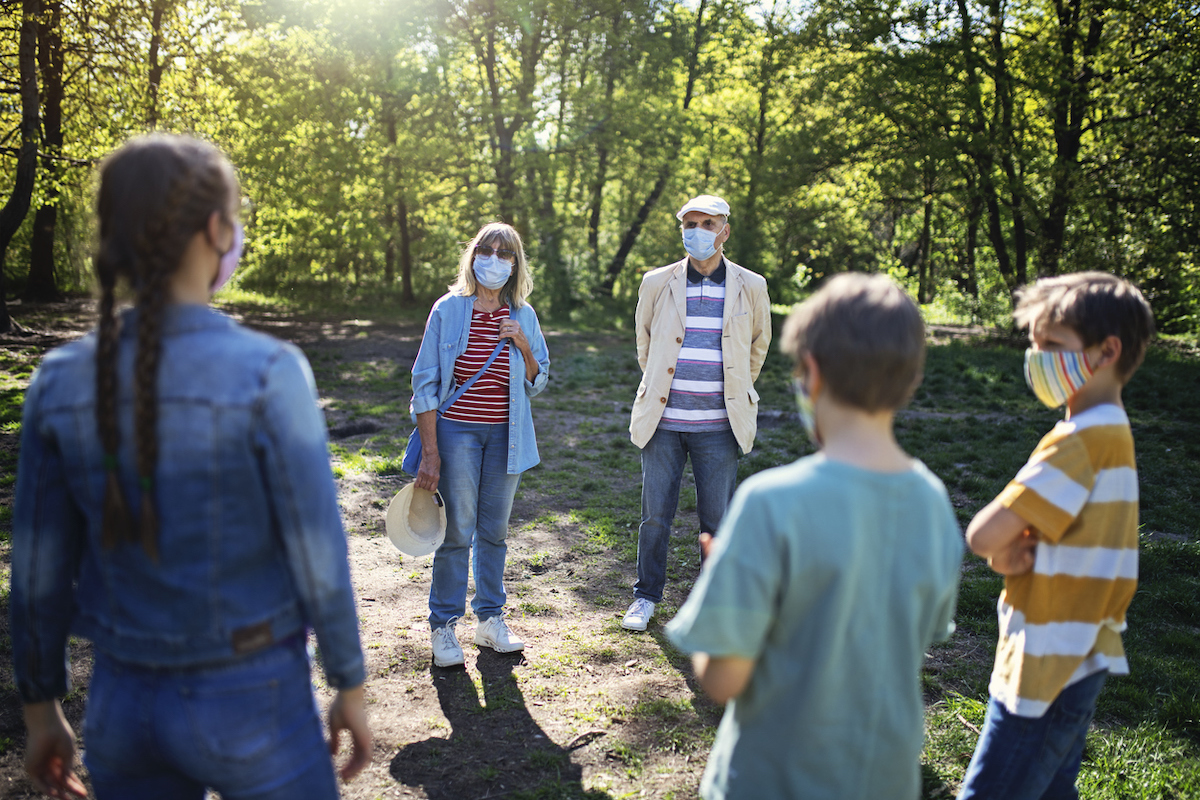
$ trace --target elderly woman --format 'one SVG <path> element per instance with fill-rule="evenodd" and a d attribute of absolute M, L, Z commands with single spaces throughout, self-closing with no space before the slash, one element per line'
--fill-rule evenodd
<path fill-rule="evenodd" d="M 415 487 L 442 494 L 447 518 L 446 538 L 435 554 L 429 602 L 434 665 L 444 668 L 464 664 L 463 652 L 456 635 L 456 625 L 465 611 L 469 553 L 474 548 L 475 593 L 471 606 L 478 620 L 475 643 L 504 653 L 522 650 L 524 646 L 503 619 L 506 596 L 503 580 L 508 522 L 521 473 L 539 463 L 529 399 L 546 388 L 550 359 L 535 311 L 525 300 L 533 289 L 520 236 L 509 224 L 493 223 L 483 226 L 461 255 L 457 280 L 433 306 L 413 369 L 411 406 L 420 431 L 422 454 Z M 438 407 L 483 368 L 502 339 L 508 343 L 469 388 L 439 416 Z"/>

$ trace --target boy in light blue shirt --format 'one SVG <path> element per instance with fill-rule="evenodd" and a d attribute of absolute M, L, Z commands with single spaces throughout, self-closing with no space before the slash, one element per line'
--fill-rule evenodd
<path fill-rule="evenodd" d="M 919 676 L 927 646 L 950 635 L 963 548 L 960 531 L 943 485 L 921 462 L 906 455 L 893 437 L 893 417 L 920 382 L 924 358 L 924 328 L 916 305 L 887 277 L 847 274 L 835 277 L 793 313 L 783 331 L 783 347 L 794 359 L 800 416 L 821 452 L 751 477 L 737 491 L 699 580 L 665 633 L 681 649 L 692 654 L 698 681 L 713 699 L 727 704 L 701 785 L 704 800 L 800 797 L 810 800 L 914 800 L 920 793 L 919 757 L 923 736 L 923 707 Z"/>

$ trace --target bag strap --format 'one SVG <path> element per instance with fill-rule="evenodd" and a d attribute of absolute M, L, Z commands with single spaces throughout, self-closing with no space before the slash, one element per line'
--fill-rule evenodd
<path fill-rule="evenodd" d="M 471 378 L 466 381 L 438 408 L 439 415 L 442 414 L 452 406 L 493 363 L 508 340 L 501 339 L 483 366 Z"/>

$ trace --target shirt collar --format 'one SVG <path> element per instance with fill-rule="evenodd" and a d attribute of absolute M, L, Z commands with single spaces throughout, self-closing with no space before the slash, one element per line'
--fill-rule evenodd
<path fill-rule="evenodd" d="M 702 279 L 706 277 L 711 282 L 720 285 L 724 284 L 726 276 L 726 266 L 723 256 L 718 266 L 711 275 L 705 276 L 698 272 L 691 263 L 691 258 L 687 259 L 687 281 L 690 283 L 700 283 Z"/>

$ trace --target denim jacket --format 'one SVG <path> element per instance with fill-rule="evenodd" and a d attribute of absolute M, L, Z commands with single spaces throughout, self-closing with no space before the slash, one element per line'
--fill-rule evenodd
<path fill-rule="evenodd" d="M 456 389 L 453 374 L 455 360 L 467 350 L 474 297 L 447 293 L 436 301 L 428 318 L 421 346 L 412 370 L 412 396 L 410 408 L 414 418 L 418 414 L 437 409 Z M 532 382 L 525 379 L 524 359 L 510 342 L 509 437 L 508 474 L 518 474 L 538 464 L 540 460 L 537 448 L 529 398 L 544 390 L 548 381 L 550 364 L 547 347 L 536 313 L 529 304 L 516 308 L 510 307 L 510 317 L 519 323 L 539 366 L 539 372 Z"/>
<path fill-rule="evenodd" d="M 69 632 L 90 639 L 98 650 L 117 660 L 150 667 L 173 669 L 219 664 L 315 628 L 329 685 L 340 688 L 358 685 L 366 678 L 343 531 L 329 462 L 324 421 L 315 401 L 315 385 L 308 363 L 296 347 L 248 330 L 207 306 L 175 305 L 166 308 L 158 384 L 158 459 L 153 488 L 160 525 L 158 564 L 152 563 L 139 544 L 121 543 L 108 550 L 100 543 L 106 476 L 96 418 L 96 333 L 48 353 L 28 389 L 24 409 L 13 521 L 11 613 L 16 682 L 24 703 L 48 700 L 67 692 L 66 647 Z M 123 313 L 117 364 L 120 481 L 134 521 L 141 506 L 134 441 L 133 382 L 137 312 Z"/>

